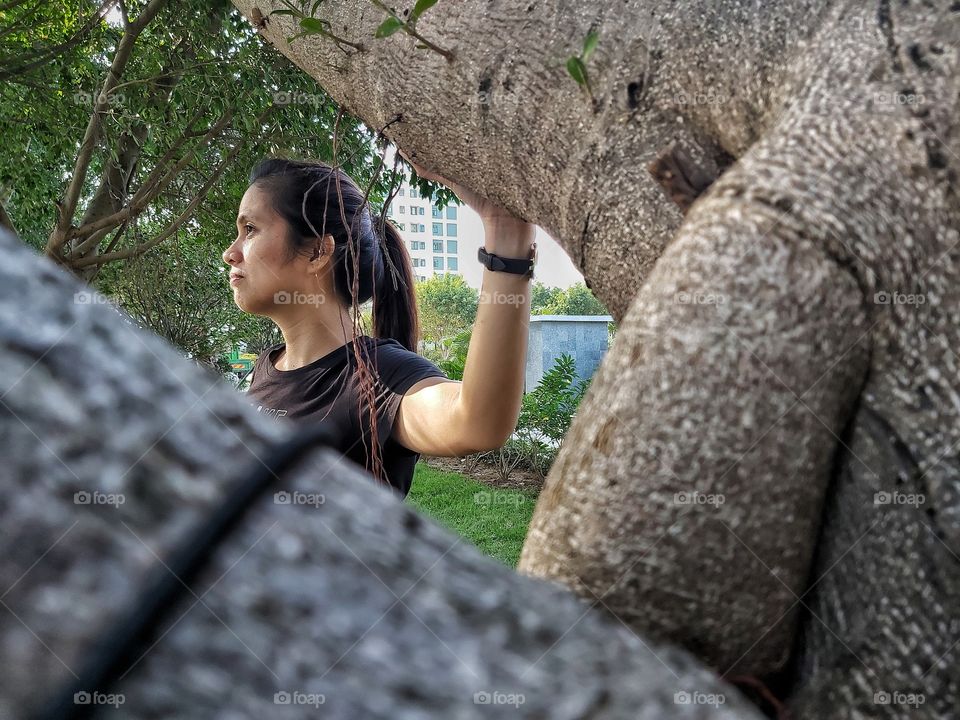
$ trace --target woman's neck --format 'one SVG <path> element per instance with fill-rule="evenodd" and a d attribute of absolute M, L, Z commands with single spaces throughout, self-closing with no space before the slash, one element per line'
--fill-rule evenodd
<path fill-rule="evenodd" d="M 321 324 L 297 325 L 290 327 L 280 327 L 286 344 L 273 364 L 279 370 L 293 370 L 307 365 L 352 341 L 355 337 L 363 334 L 358 327 L 351 330 L 352 321 L 344 324 L 344 326 L 331 329 Z"/>

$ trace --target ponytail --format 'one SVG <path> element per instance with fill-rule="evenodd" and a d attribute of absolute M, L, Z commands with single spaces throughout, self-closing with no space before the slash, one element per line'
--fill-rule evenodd
<path fill-rule="evenodd" d="M 373 220 L 374 230 L 380 236 L 384 271 L 373 297 L 373 330 L 376 337 L 397 339 L 407 350 L 416 352 L 419 339 L 419 326 L 411 258 L 398 231 L 391 221 L 381 216 L 375 216 Z"/>

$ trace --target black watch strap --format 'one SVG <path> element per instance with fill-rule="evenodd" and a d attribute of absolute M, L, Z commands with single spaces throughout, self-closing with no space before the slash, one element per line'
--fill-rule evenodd
<path fill-rule="evenodd" d="M 478 260 L 486 267 L 492 271 L 496 271 L 522 275 L 532 278 L 536 260 L 536 243 L 532 244 L 530 258 L 505 258 L 492 253 L 488 253 L 482 245 L 478 250 Z"/>

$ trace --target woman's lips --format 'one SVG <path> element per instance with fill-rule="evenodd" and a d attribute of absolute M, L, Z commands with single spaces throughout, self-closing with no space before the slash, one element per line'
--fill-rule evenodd
<path fill-rule="evenodd" d="M 244 279 L 243 276 L 235 276 L 230 278 L 230 286 L 234 286 L 238 283 L 243 279 Z"/>

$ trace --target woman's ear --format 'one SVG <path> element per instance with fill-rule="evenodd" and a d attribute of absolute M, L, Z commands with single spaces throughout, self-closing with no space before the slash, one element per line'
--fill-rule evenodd
<path fill-rule="evenodd" d="M 330 234 L 323 237 L 324 245 L 324 255 L 328 257 L 332 260 L 336 246 L 336 242 L 334 236 Z"/>
<path fill-rule="evenodd" d="M 329 264 L 326 260 L 332 261 L 336 244 L 334 237 L 329 234 L 323 237 L 323 243 L 316 239 L 314 243 L 313 253 L 309 262 L 308 273 L 314 274 L 320 271 L 325 264 Z"/>

